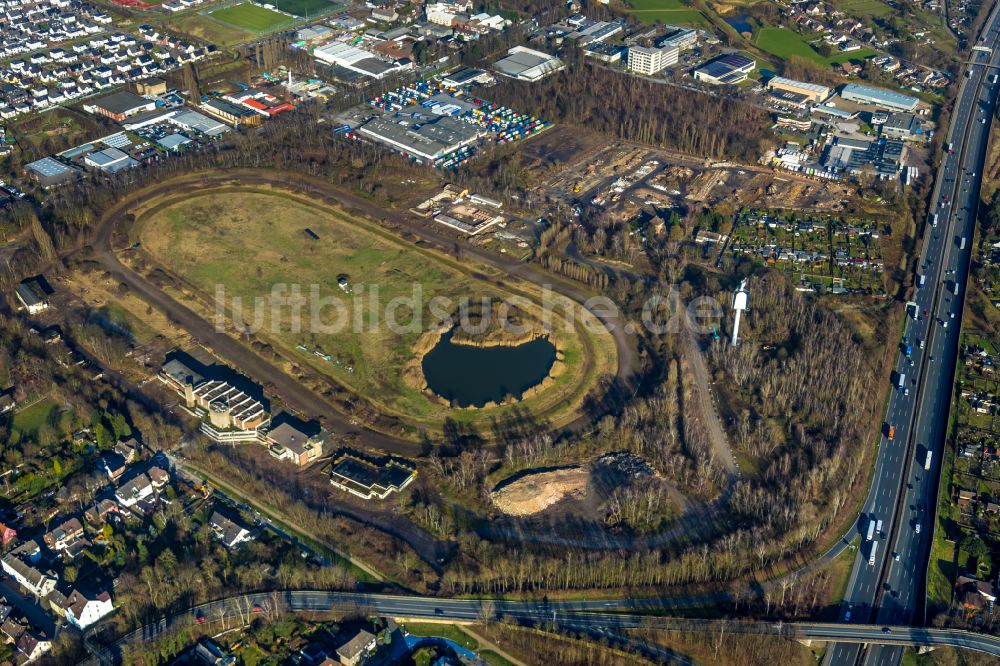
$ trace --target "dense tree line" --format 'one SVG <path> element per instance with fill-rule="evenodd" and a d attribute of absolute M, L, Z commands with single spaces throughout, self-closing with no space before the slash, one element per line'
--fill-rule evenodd
<path fill-rule="evenodd" d="M 773 136 L 769 133 L 770 116 L 755 106 L 678 87 L 664 85 L 614 72 L 591 64 L 581 64 L 553 74 L 538 82 L 526 83 L 503 78 L 491 92 L 493 100 L 553 122 L 582 126 L 620 138 L 718 159 L 726 158 L 749 162 L 755 162 L 765 149 L 773 144 Z"/>

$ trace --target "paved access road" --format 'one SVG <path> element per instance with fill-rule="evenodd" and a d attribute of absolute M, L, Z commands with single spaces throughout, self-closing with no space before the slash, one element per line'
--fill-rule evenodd
<path fill-rule="evenodd" d="M 926 574 L 935 521 L 933 516 L 958 352 L 962 308 L 971 255 L 982 168 L 998 86 L 993 81 L 1000 54 L 973 50 L 954 109 L 948 141 L 952 149 L 944 155 L 937 177 L 930 223 L 926 225 L 917 281 L 919 287 L 909 308 L 894 380 L 899 386 L 890 397 L 886 421 L 896 427 L 894 440 L 882 439 L 872 489 L 858 528 L 865 540 L 869 520 L 883 520 L 882 534 L 870 542 L 864 540 L 850 578 L 843 617 L 845 621 L 908 624 L 923 624 Z M 858 663 L 888 665 L 898 664 L 903 653 L 900 647 L 874 647 L 866 652 L 856 645 L 839 644 L 829 651 L 826 663 L 839 666 Z M 980 43 L 993 46 L 1000 42 L 1000 6 L 996 7 L 985 24 Z M 873 564 L 869 564 L 873 546 L 876 551 Z M 913 346 L 908 357 L 904 345 Z"/>
<path fill-rule="evenodd" d="M 611 612 L 607 607 L 631 607 L 637 603 L 633 600 L 589 601 L 517 601 L 461 599 L 319 591 L 277 591 L 237 596 L 204 604 L 182 611 L 136 630 L 102 651 L 107 661 L 113 661 L 121 648 L 133 641 L 147 641 L 169 629 L 199 623 L 217 623 L 218 628 L 240 626 L 257 616 L 283 611 L 355 611 L 393 617 L 461 622 L 475 622 L 504 617 L 526 624 L 547 622 L 597 635 L 616 636 L 620 630 L 639 628 L 667 628 L 679 631 L 711 631 L 719 621 L 682 619 L 644 615 L 633 610 L 619 613 Z M 937 630 L 912 627 L 810 623 L 736 622 L 724 621 L 727 633 L 760 633 L 820 641 L 838 640 L 904 646 L 950 645 L 1000 655 L 1000 638 L 956 630 Z"/>

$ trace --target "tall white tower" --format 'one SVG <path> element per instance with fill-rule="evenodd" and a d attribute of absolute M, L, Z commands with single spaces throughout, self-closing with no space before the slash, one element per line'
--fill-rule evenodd
<path fill-rule="evenodd" d="M 742 312 L 747 309 L 748 301 L 748 293 L 746 287 L 747 280 L 743 279 L 739 288 L 735 295 L 733 307 L 735 313 L 731 343 L 734 347 L 738 345 L 738 337 L 740 321 Z"/>

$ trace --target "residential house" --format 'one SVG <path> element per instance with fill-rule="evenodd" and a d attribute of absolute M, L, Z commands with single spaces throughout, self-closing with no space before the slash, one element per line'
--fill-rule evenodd
<path fill-rule="evenodd" d="M 77 590 L 73 590 L 62 605 L 65 612 L 65 618 L 72 625 L 82 630 L 88 627 L 114 611 L 114 606 L 109 594 L 106 590 L 96 594 L 89 595 Z"/>
<path fill-rule="evenodd" d="M 127 466 L 125 459 L 121 455 L 116 452 L 104 452 L 99 459 L 99 466 L 107 475 L 113 481 L 117 481 L 125 473 Z"/>
<path fill-rule="evenodd" d="M 993 585 L 988 582 L 978 580 L 967 574 L 958 575 L 955 585 L 959 601 L 968 610 L 980 610 L 996 602 L 996 593 Z"/>
<path fill-rule="evenodd" d="M 16 530 L 2 522 L 0 522 L 0 545 L 4 546 L 4 547 L 8 545 L 16 538 L 17 534 Z"/>
<path fill-rule="evenodd" d="M 48 595 L 55 587 L 57 580 L 54 575 L 40 571 L 13 553 L 9 553 L 0 560 L 0 567 L 23 588 L 38 598 L 42 598 Z"/>
<path fill-rule="evenodd" d="M 214 511 L 209 520 L 209 525 L 215 533 L 216 536 L 227 549 L 232 549 L 237 547 L 241 544 L 252 540 L 249 530 L 236 522 L 223 515 L 217 511 Z"/>
<path fill-rule="evenodd" d="M 345 643 L 337 648 L 336 652 L 342 664 L 346 666 L 356 666 L 361 663 L 371 654 L 375 647 L 376 643 L 376 637 L 368 631 L 361 629 L 355 636 Z"/>
<path fill-rule="evenodd" d="M 265 436 L 271 455 L 279 459 L 288 459 L 300 466 L 307 465 L 322 456 L 323 448 L 323 440 L 317 436 L 309 436 L 288 422 L 284 422 L 268 432 Z"/>
<path fill-rule="evenodd" d="M 144 473 L 140 472 L 135 474 L 117 488 L 115 496 L 120 505 L 126 508 L 132 508 L 144 500 L 151 498 L 154 494 L 154 489 L 149 477 Z"/>
<path fill-rule="evenodd" d="M 60 524 L 48 532 L 44 534 L 43 540 L 48 548 L 55 552 L 65 551 L 71 548 L 75 543 L 83 538 L 84 534 L 84 529 L 82 524 L 79 519 L 73 517 Z"/>
<path fill-rule="evenodd" d="M 193 651 L 193 655 L 197 663 L 205 664 L 207 666 L 230 666 L 236 663 L 235 656 L 224 651 L 218 643 L 211 639 L 207 638 L 200 641 Z"/>

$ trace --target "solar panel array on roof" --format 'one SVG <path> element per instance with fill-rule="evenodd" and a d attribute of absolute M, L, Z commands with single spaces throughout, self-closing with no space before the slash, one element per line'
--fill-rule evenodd
<path fill-rule="evenodd" d="M 117 133 L 101 140 L 102 143 L 110 148 L 122 149 L 131 146 L 132 144 L 131 140 L 123 133 Z"/>

